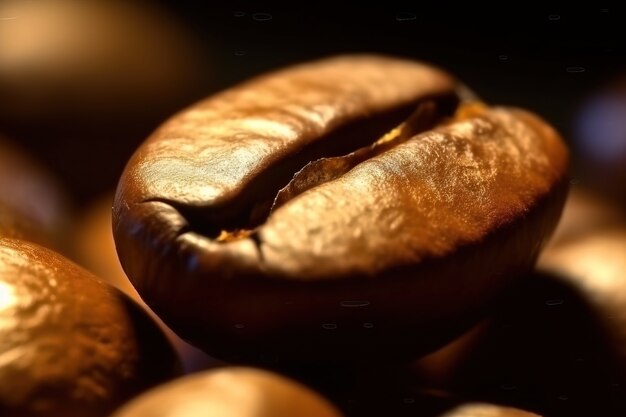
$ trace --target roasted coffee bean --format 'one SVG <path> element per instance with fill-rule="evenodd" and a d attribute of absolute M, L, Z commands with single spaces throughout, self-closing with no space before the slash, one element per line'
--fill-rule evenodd
<path fill-rule="evenodd" d="M 538 417 L 538 415 L 517 409 L 490 404 L 462 401 L 445 394 L 417 393 L 403 397 L 399 391 L 395 397 L 384 393 L 383 381 L 378 381 L 382 390 L 367 397 L 354 397 L 344 411 L 305 386 L 276 374 L 252 368 L 228 367 L 187 376 L 160 386 L 140 396 L 118 410 L 112 417 L 137 417 L 141 416 L 170 417 L 232 416 L 243 417 L 289 417 L 293 416 L 308 417 L 363 417 L 376 416 L 409 417 L 413 416 L 430 417 Z"/>
<path fill-rule="evenodd" d="M 581 295 L 590 309 L 590 320 L 594 320 L 603 336 L 601 341 L 607 343 L 608 349 L 616 360 L 613 370 L 620 373 L 626 383 L 626 216 L 618 217 L 613 207 L 605 203 L 605 211 L 588 221 L 597 225 L 572 235 L 569 239 L 559 239 L 549 246 L 539 259 L 538 266 L 539 270 L 552 274 Z M 570 225 L 578 231 L 586 221 Z M 602 216 L 606 220 L 602 225 L 598 225 Z"/>
<path fill-rule="evenodd" d="M 269 372 L 251 368 L 231 367 L 200 373 L 176 380 L 155 389 L 139 397 L 115 413 L 113 417 L 138 417 L 142 416 L 169 417 L 232 416 L 243 417 L 341 417 L 339 411 L 329 402 L 311 390 L 293 381 Z"/>
<path fill-rule="evenodd" d="M 536 414 L 513 408 L 481 403 L 471 403 L 469 404 L 465 404 L 455 408 L 444 414 L 440 417 L 540 417 Z"/>
<path fill-rule="evenodd" d="M 111 410 L 138 393 L 179 374 L 179 362 L 166 338 L 141 309 L 118 290 L 104 283 L 60 255 L 31 243 L 0 237 L 0 416 L 39 417 L 106 416 Z"/>
<path fill-rule="evenodd" d="M 404 60 L 373 56 L 343 56 L 300 65 L 260 77 L 219 94 L 185 110 L 164 124 L 142 145 L 129 162 L 118 187 L 114 209 L 114 234 L 121 262 L 143 299 L 182 336 L 220 358 L 273 364 L 304 360 L 366 360 L 379 353 L 398 360 L 435 348 L 473 323 L 478 312 L 514 279 L 529 270 L 559 217 L 567 187 L 567 152 L 557 133 L 537 117 L 519 109 L 493 108 L 468 100 L 454 79 L 433 67 Z"/>

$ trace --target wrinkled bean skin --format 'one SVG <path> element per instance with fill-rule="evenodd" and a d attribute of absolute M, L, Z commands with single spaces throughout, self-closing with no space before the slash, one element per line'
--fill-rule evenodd
<path fill-rule="evenodd" d="M 556 132 L 537 117 L 523 110 L 467 104 L 454 79 L 437 69 L 413 62 L 376 56 L 343 56 L 301 65 L 254 79 L 192 106 L 166 122 L 136 151 L 119 182 L 113 214 L 114 234 L 121 263 L 140 294 L 153 309 L 181 335 L 219 358 L 266 364 L 315 360 L 367 360 L 371 355 L 386 354 L 400 360 L 436 348 L 467 328 L 494 296 L 533 265 L 542 246 L 558 220 L 567 188 L 567 150 Z M 334 170 L 318 177 L 306 166 Z"/>
<path fill-rule="evenodd" d="M 0 415 L 27 417 L 63 417 L 104 416 L 133 396 L 155 385 L 180 374 L 180 364 L 166 338 L 141 308 L 120 292 L 56 253 L 37 245 L 14 239 L 0 237 L 0 382 Z"/>

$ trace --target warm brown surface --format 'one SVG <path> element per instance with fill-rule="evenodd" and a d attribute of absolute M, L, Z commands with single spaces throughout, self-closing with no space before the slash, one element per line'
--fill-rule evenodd
<path fill-rule="evenodd" d="M 418 63 L 372 56 L 345 56 L 307 64 L 265 76 L 204 101 L 166 122 L 135 154 L 121 179 L 114 209 L 114 234 L 122 263 L 141 295 L 166 321 L 210 352 L 234 358 L 271 361 L 293 356 L 303 359 L 351 357 L 389 350 L 399 355 L 416 354 L 440 342 L 512 279 L 532 266 L 543 240 L 549 235 L 560 213 L 566 182 L 567 153 L 557 133 L 537 118 L 521 110 L 470 106 L 446 124 L 455 102 L 455 81 L 437 70 Z M 427 110 L 398 128 L 405 138 L 325 181 L 312 180 L 314 187 L 297 193 L 266 217 L 274 197 L 304 165 L 320 158 L 345 154 L 372 143 L 403 121 L 414 109 Z"/>
<path fill-rule="evenodd" d="M 307 388 L 295 382 L 275 374 L 251 368 L 243 368 L 233 367 L 216 370 L 185 377 L 157 388 L 141 396 L 117 412 L 113 417 L 206 417 L 210 416 L 231 417 L 341 417 L 339 411 L 325 399 Z"/>
<path fill-rule="evenodd" d="M 112 232 L 111 211 L 113 203 L 113 193 L 110 193 L 89 205 L 75 224 L 74 232 L 72 240 L 73 244 L 74 257 L 78 263 L 107 282 L 122 290 L 147 311 L 162 329 L 177 351 L 186 372 L 198 371 L 216 365 L 217 361 L 198 349 L 184 341 L 163 323 L 145 304 L 126 276 L 119 262 L 115 248 Z"/>
<path fill-rule="evenodd" d="M 59 184 L 53 179 L 51 175 L 6 140 L 0 137 L 0 236 L 13 237 L 32 241 L 58 249 L 62 246 L 63 234 L 66 228 L 68 219 L 68 210 L 66 198 Z"/>
<path fill-rule="evenodd" d="M 488 404 L 474 403 L 460 405 L 442 415 L 441 417 L 540 417 L 536 414 L 512 408 Z"/>
<path fill-rule="evenodd" d="M 103 416 L 133 395 L 178 374 L 178 361 L 165 338 L 152 321 L 128 298 L 118 291 L 59 255 L 36 245 L 7 238 L 0 238 L 0 415 L 25 417 L 36 416 L 70 417 L 75 416 Z"/>

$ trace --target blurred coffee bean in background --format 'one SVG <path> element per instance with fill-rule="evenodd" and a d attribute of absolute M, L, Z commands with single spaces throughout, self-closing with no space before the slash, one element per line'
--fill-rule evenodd
<path fill-rule="evenodd" d="M 206 95 L 211 79 L 206 46 L 198 42 L 186 27 L 171 14 L 149 2 L 47 0 L 35 2 L 9 0 L 0 2 L 0 130 L 20 141 L 22 145 L 43 159 L 69 187 L 72 193 L 81 201 L 115 186 L 122 168 L 132 152 L 163 119 L 191 102 Z"/>
<path fill-rule="evenodd" d="M 585 181 L 607 197 L 626 208 L 626 72 L 620 76 L 614 79 L 605 86 L 592 93 L 581 105 L 576 118 L 574 119 L 573 148 L 579 175 Z"/>
<path fill-rule="evenodd" d="M 66 236 L 70 228 L 70 221 L 71 217 L 67 194 L 63 186 L 27 152 L 0 135 L 0 236 L 15 238 L 32 241 L 62 251 L 66 249 Z"/>

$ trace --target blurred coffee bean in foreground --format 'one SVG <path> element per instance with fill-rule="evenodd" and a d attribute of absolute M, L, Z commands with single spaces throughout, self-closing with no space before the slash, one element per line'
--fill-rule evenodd
<path fill-rule="evenodd" d="M 115 186 L 118 176 L 131 153 L 163 119 L 187 104 L 205 95 L 211 80 L 205 49 L 186 28 L 171 15 L 147 2 L 49 0 L 32 2 L 9 0 L 0 3 L 0 128 L 47 162 L 81 199 Z"/>
<path fill-rule="evenodd" d="M 538 417 L 537 415 L 517 409 L 482 403 L 467 402 L 444 395 L 417 394 L 417 396 L 390 398 L 380 394 L 385 392 L 384 380 L 379 381 L 379 393 L 358 399 L 366 405 L 357 411 L 338 407 L 306 386 L 275 373 L 247 367 L 225 367 L 219 369 L 180 378 L 160 386 L 138 397 L 124 406 L 112 416 L 117 417 L 137 417 L 141 416 L 172 417 L 234 416 L 241 417 L 360 417 L 379 416 L 402 417 L 406 416 L 437 417 Z"/>
<path fill-rule="evenodd" d="M 116 417 L 138 417 L 142 416 L 165 417 L 237 416 L 242 417 L 341 417 L 339 411 L 320 395 L 297 383 L 276 374 L 251 368 L 233 367 L 215 370 L 185 377 L 165 384 L 135 399 L 115 414 Z"/>

